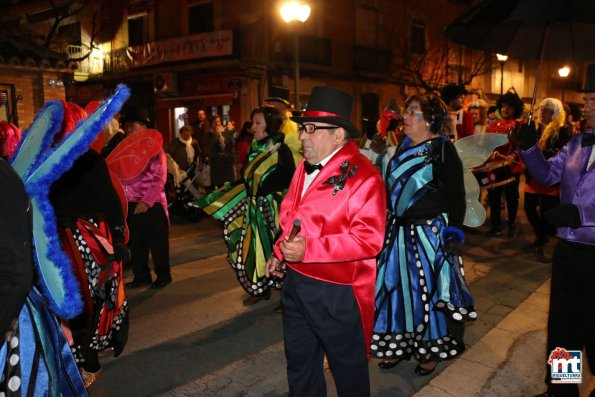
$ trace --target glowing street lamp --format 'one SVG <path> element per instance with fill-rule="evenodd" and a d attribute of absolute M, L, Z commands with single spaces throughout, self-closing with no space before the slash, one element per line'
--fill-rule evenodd
<path fill-rule="evenodd" d="M 561 101 L 564 102 L 564 98 L 566 81 L 565 79 L 569 76 L 570 71 L 570 67 L 566 66 L 564 66 L 558 70 L 559 75 L 563 80 L 564 78 L 562 85 L 562 90 Z"/>
<path fill-rule="evenodd" d="M 282 19 L 288 24 L 294 21 L 298 21 L 302 23 L 306 22 L 309 17 L 311 9 L 309 5 L 303 3 L 298 1 L 290 1 L 281 6 L 280 12 Z M 296 109 L 300 109 L 299 88 L 299 33 L 296 28 L 294 38 L 294 78 L 295 102 Z"/>
<path fill-rule="evenodd" d="M 504 67 L 504 63 L 507 61 L 508 57 L 507 55 L 500 54 L 496 54 L 497 59 L 500 64 L 501 74 L 501 84 L 500 95 L 503 95 L 503 79 Z"/>

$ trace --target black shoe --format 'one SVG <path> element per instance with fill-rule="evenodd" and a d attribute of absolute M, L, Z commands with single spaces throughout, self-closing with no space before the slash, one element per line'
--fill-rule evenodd
<path fill-rule="evenodd" d="M 283 306 L 280 304 L 274 308 L 273 311 L 277 313 L 283 313 Z"/>
<path fill-rule="evenodd" d="M 507 234 L 509 238 L 513 238 L 516 237 L 517 233 L 516 230 L 516 226 L 514 225 L 510 225 L 509 227 L 508 225 L 508 230 Z"/>
<path fill-rule="evenodd" d="M 383 369 L 390 369 L 394 367 L 402 361 L 404 360 L 402 359 L 391 359 L 387 360 L 383 360 L 378 363 L 378 366 Z"/>
<path fill-rule="evenodd" d="M 429 369 L 422 367 L 419 363 L 416 367 L 414 371 L 418 376 L 425 376 L 429 375 L 434 372 L 437 366 L 437 362 L 435 362 L 435 364 L 433 368 Z"/>
<path fill-rule="evenodd" d="M 271 292 L 269 288 L 263 295 L 257 296 L 250 295 L 249 297 L 243 300 L 243 306 L 249 306 L 253 305 L 262 300 L 269 300 L 271 296 Z"/>
<path fill-rule="evenodd" d="M 151 280 L 142 281 L 140 280 L 133 280 L 133 281 L 126 283 L 125 282 L 125 287 L 130 289 L 134 289 L 143 287 L 151 285 Z"/>
<path fill-rule="evenodd" d="M 157 279 L 156 281 L 151 284 L 151 288 L 154 289 L 159 289 L 164 287 L 170 283 L 171 283 L 172 280 L 170 279 Z"/>
<path fill-rule="evenodd" d="M 541 247 L 536 247 L 534 250 L 534 257 L 536 261 L 544 263 L 545 261 L 546 263 L 546 259 L 543 248 Z"/>

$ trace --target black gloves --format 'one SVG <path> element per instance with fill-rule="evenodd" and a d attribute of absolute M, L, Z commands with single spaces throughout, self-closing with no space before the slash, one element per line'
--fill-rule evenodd
<path fill-rule="evenodd" d="M 527 150 L 533 147 L 537 143 L 538 139 L 537 132 L 534 123 L 529 124 L 523 124 L 520 128 L 516 135 L 515 142 L 522 150 Z"/>
<path fill-rule="evenodd" d="M 579 210 L 577 206 L 573 204 L 564 204 L 550 210 L 545 213 L 545 217 L 546 221 L 558 227 L 569 227 L 575 229 L 581 227 L 581 221 L 580 214 Z"/>
<path fill-rule="evenodd" d="M 122 263 L 128 263 L 131 259 L 131 254 L 129 249 L 125 244 L 121 243 L 117 243 L 113 245 L 114 253 L 114 257 L 116 261 L 122 261 Z"/>
<path fill-rule="evenodd" d="M 445 252 L 450 255 L 457 256 L 461 255 L 461 247 L 464 240 L 464 233 L 459 228 L 453 227 L 447 227 L 441 232 L 442 240 Z"/>

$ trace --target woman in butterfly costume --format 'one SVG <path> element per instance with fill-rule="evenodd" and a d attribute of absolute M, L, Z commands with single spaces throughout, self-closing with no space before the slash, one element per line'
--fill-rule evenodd
<path fill-rule="evenodd" d="M 265 278 L 265 262 L 271 254 L 279 227 L 279 207 L 295 170 L 295 165 L 291 151 L 284 141 L 284 135 L 279 130 L 283 121 L 280 112 L 275 108 L 268 105 L 254 110 L 251 115 L 253 140 L 246 164 L 242 170 L 242 178 L 227 189 L 212 193 L 198 203 L 208 215 L 224 221 L 224 237 L 229 250 L 228 260 L 235 271 L 242 287 L 251 295 L 243 301 L 245 305 L 255 304 L 261 298 L 269 299 L 270 293 L 269 280 Z"/>
<path fill-rule="evenodd" d="M 444 103 L 436 96 L 413 96 L 408 100 L 404 117 L 404 132 L 406 137 L 384 171 L 388 197 L 388 214 L 384 248 L 379 257 L 375 301 L 376 311 L 371 354 L 383 360 L 378 364 L 383 368 L 391 368 L 404 359 L 415 358 L 419 363 L 415 370 L 417 375 L 426 375 L 433 372 L 438 361 L 456 356 L 464 350 L 463 335 L 464 321 L 473 320 L 476 316 L 471 295 L 464 281 L 459 246 L 463 240 L 462 226 L 465 215 L 465 190 L 463 180 L 463 167 L 453 144 L 443 135 L 448 120 Z"/>
<path fill-rule="evenodd" d="M 70 259 L 71 263 L 84 303 L 83 313 L 68 321 L 62 321 L 72 335 L 71 346 L 87 388 L 99 377 L 101 368 L 97 353 L 113 345 L 115 357 L 120 354 L 127 339 L 128 309 L 122 281 L 122 262 L 130 258 L 129 252 L 124 243 L 125 237 L 125 222 L 121 202 L 113 186 L 105 160 L 97 151 L 90 149 L 75 160 L 71 168 L 51 185 L 49 197 L 55 212 L 63 249 Z M 75 103 L 63 102 L 64 110 L 64 118 L 61 131 L 54 137 L 57 143 L 71 132 L 80 121 L 87 117 L 87 113 Z"/>
<path fill-rule="evenodd" d="M 83 396 L 87 395 L 81 376 L 57 318 L 73 319 L 83 311 L 83 303 L 69 258 L 62 249 L 54 212 L 49 199 L 50 186 L 71 168 L 76 159 L 87 150 L 98 134 L 118 111 L 129 95 L 129 90 L 121 85 L 113 96 L 106 100 L 96 111 L 77 126 L 72 133 L 54 145 L 56 135 L 61 129 L 64 116 L 64 108 L 62 102 L 49 102 L 36 118 L 24 137 L 11 162 L 13 169 L 23 182 L 30 199 L 28 209 L 32 222 L 32 245 L 35 249 L 29 251 L 33 258 L 34 268 L 34 287 L 30 288 L 25 301 L 13 301 L 8 328 L 0 346 L 0 391 L 9 396 L 31 395 L 68 396 Z M 22 195 L 14 195 L 13 200 L 22 199 Z M 15 313 L 14 302 L 21 310 Z M 2 217 L 2 223 L 8 218 Z M 19 229 L 14 228 L 15 235 Z"/>

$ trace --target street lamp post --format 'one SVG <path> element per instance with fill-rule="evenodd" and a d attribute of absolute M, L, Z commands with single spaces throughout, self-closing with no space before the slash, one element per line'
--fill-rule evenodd
<path fill-rule="evenodd" d="M 508 58 L 508 56 L 506 55 L 500 54 L 496 54 L 496 56 L 500 64 L 500 68 L 501 74 L 500 72 L 501 77 L 500 86 L 500 94 L 502 97 L 503 93 L 503 80 L 504 68 L 504 64 Z"/>
<path fill-rule="evenodd" d="M 561 101 L 564 102 L 565 87 L 566 83 L 566 79 L 569 75 L 570 71 L 570 67 L 566 66 L 564 66 L 558 70 L 559 76 L 563 79 L 562 84 L 562 90 Z"/>
<path fill-rule="evenodd" d="M 284 21 L 289 24 L 293 21 L 299 21 L 303 23 L 308 19 L 311 11 L 310 6 L 297 1 L 289 1 L 282 6 L 280 10 L 281 16 Z M 294 102 L 296 109 L 301 109 L 299 93 L 299 81 L 300 77 L 299 66 L 299 32 L 296 27 L 294 37 L 294 82 L 295 100 Z"/>

